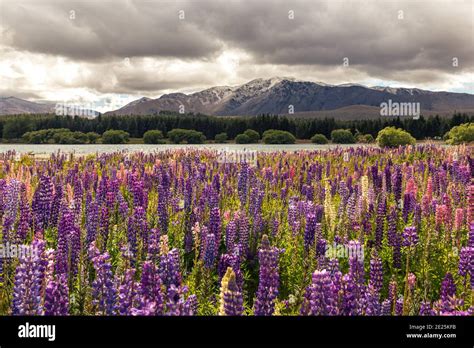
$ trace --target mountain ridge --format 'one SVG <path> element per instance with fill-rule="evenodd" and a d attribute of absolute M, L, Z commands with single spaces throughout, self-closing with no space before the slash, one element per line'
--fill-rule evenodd
<path fill-rule="evenodd" d="M 439 91 L 432 91 L 415 88 L 380 86 L 369 87 L 354 83 L 335 85 L 318 82 L 305 81 L 290 77 L 280 77 L 276 76 L 268 79 L 257 78 L 240 85 L 232 86 L 215 86 L 188 94 L 177 92 L 162 95 L 157 98 L 141 97 L 115 110 L 108 111 L 103 115 L 140 115 L 157 114 L 163 111 L 170 111 L 186 113 L 199 113 L 220 116 L 230 116 L 257 115 L 262 113 L 288 115 L 293 111 L 293 115 L 304 115 L 328 113 L 335 115 L 334 111 L 341 110 L 347 116 L 353 108 L 356 116 L 360 114 L 360 106 L 365 106 L 372 110 L 389 101 L 396 102 L 419 102 L 422 113 L 431 114 L 444 114 L 456 111 L 469 110 L 474 110 L 474 94 Z M 37 103 L 10 96 L 0 98 L 0 115 L 31 113 L 54 113 L 54 105 Z"/>
<path fill-rule="evenodd" d="M 294 112 L 328 111 L 360 105 L 374 106 L 379 107 L 381 103 L 386 102 L 390 99 L 395 102 L 420 102 L 421 109 L 432 112 L 439 111 L 450 111 L 474 108 L 474 95 L 463 93 L 458 93 L 441 91 L 437 92 L 415 88 L 380 86 L 369 87 L 358 84 L 331 85 L 324 83 L 299 80 L 285 77 L 275 77 L 267 79 L 258 78 L 238 86 L 216 86 L 192 93 L 173 93 L 163 95 L 155 99 L 151 99 L 138 105 L 130 103 L 116 110 L 106 112 L 105 115 L 136 115 L 155 114 L 161 111 L 191 112 L 222 116 L 256 115 L 261 113 L 282 114 L 288 114 L 291 104 Z"/>

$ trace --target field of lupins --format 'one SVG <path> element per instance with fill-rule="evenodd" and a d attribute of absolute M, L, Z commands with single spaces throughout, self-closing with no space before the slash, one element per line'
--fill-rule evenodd
<path fill-rule="evenodd" d="M 18 247 L 18 257 L 3 257 L 0 261 L 0 315 L 398 315 L 473 315 L 474 308 L 474 158 L 470 147 L 440 147 L 427 145 L 389 150 L 370 147 L 314 151 L 259 153 L 255 163 L 223 163 L 216 152 L 209 150 L 177 150 L 153 153 L 114 153 L 79 157 L 58 153 L 44 160 L 8 153 L 0 154 L 0 242 L 4 255 L 13 245 Z"/>

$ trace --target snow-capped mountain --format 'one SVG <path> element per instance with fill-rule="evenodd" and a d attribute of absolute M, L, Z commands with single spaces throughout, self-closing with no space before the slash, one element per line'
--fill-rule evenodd
<path fill-rule="evenodd" d="M 179 111 L 199 113 L 214 115 L 255 115 L 264 113 L 279 114 L 287 114 L 291 105 L 295 113 L 304 112 L 332 110 L 354 106 L 366 106 L 379 107 L 381 103 L 386 102 L 390 99 L 394 102 L 419 102 L 422 110 L 433 111 L 452 111 L 466 109 L 474 109 L 474 95 L 463 93 L 435 92 L 414 88 L 368 87 L 357 84 L 329 85 L 324 83 L 303 81 L 285 77 L 275 77 L 268 79 L 255 79 L 239 86 L 224 86 L 214 87 L 190 94 L 177 93 L 167 94 L 155 99 L 139 99 L 140 103 L 132 102 L 117 110 L 105 114 L 134 115 L 155 114 L 161 111 Z"/>

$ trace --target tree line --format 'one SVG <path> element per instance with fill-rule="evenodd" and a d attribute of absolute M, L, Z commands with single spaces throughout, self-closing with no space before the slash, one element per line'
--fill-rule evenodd
<path fill-rule="evenodd" d="M 63 128 L 84 133 L 93 132 L 101 134 L 108 130 L 122 130 L 129 133 L 132 138 L 141 138 L 147 130 L 154 129 L 161 130 L 165 135 L 173 129 L 192 129 L 203 133 L 207 139 L 214 139 L 217 134 L 226 133 L 231 140 L 246 130 L 251 129 L 255 130 L 261 134 L 270 129 L 287 131 L 293 134 L 297 139 L 309 139 L 315 134 L 322 134 L 329 138 L 333 130 L 342 128 L 351 130 L 352 133 L 372 134 L 375 138 L 379 131 L 387 127 L 396 127 L 407 131 L 417 139 L 441 137 L 453 127 L 465 123 L 474 122 L 474 117 L 466 114 L 456 113 L 450 117 L 441 117 L 437 116 L 427 117 L 422 116 L 418 119 L 406 118 L 383 118 L 359 120 L 336 120 L 332 118 L 317 119 L 313 118 L 299 118 L 264 114 L 257 116 L 223 117 L 198 114 L 181 114 L 169 112 L 163 112 L 157 115 L 139 116 L 106 116 L 100 115 L 93 119 L 79 117 L 48 115 L 17 115 L 0 117 L 0 135 L 7 140 L 20 138 L 26 133 L 32 131 L 55 128 Z"/>

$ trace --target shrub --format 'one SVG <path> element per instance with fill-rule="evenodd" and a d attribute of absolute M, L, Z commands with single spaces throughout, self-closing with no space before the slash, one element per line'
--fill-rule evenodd
<path fill-rule="evenodd" d="M 235 142 L 238 144 L 248 144 L 250 143 L 250 139 L 247 135 L 242 133 L 243 134 L 238 134 L 235 138 Z"/>
<path fill-rule="evenodd" d="M 188 143 L 189 144 L 194 144 L 203 143 L 206 139 L 206 138 L 202 132 L 195 131 L 195 130 L 178 129 L 174 129 L 170 131 L 169 131 L 167 135 L 172 142 L 178 144 L 184 142 Z"/>
<path fill-rule="evenodd" d="M 243 134 L 245 134 L 249 139 L 250 143 L 258 143 L 258 142 L 260 139 L 260 134 L 256 131 L 251 129 L 247 129 Z"/>
<path fill-rule="evenodd" d="M 45 144 L 49 143 L 64 144 L 82 144 L 86 143 L 89 139 L 87 135 L 79 131 L 73 132 L 71 130 L 63 128 L 59 128 L 57 129 L 47 129 L 36 131 L 28 132 L 22 135 L 23 142 L 24 141 L 31 144 Z"/>
<path fill-rule="evenodd" d="M 129 133 L 121 130 L 108 130 L 102 134 L 102 143 L 109 144 L 123 144 L 128 142 L 129 140 Z"/>
<path fill-rule="evenodd" d="M 356 142 L 354 137 L 350 130 L 344 129 L 336 129 L 331 132 L 331 139 L 333 143 L 342 144 L 352 144 Z"/>
<path fill-rule="evenodd" d="M 61 144 L 85 144 L 87 141 L 87 135 L 81 132 L 69 132 L 71 131 L 67 132 L 57 133 L 54 138 L 56 143 Z"/>
<path fill-rule="evenodd" d="M 317 144 L 326 144 L 328 143 L 328 139 L 322 134 L 316 134 L 311 138 L 311 142 Z"/>
<path fill-rule="evenodd" d="M 360 143 L 373 143 L 374 141 L 374 139 L 372 135 L 370 134 L 359 134 L 357 137 L 357 142 Z"/>
<path fill-rule="evenodd" d="M 225 143 L 228 139 L 227 133 L 223 132 L 218 134 L 215 137 L 215 142 L 218 143 Z"/>
<path fill-rule="evenodd" d="M 143 138 L 144 143 L 147 144 L 161 144 L 165 143 L 163 133 L 159 130 L 148 130 L 148 131 L 144 133 Z"/>
<path fill-rule="evenodd" d="M 262 138 L 264 143 L 267 144 L 294 144 L 296 140 L 294 136 L 290 132 L 279 130 L 272 130 L 272 129 L 264 132 Z"/>
<path fill-rule="evenodd" d="M 412 145 L 416 143 L 416 139 L 411 136 L 411 134 L 401 129 L 398 129 L 394 127 L 387 127 L 379 131 L 376 140 L 379 146 L 384 147 L 396 147 L 402 145 Z"/>
<path fill-rule="evenodd" d="M 100 137 L 100 135 L 98 133 L 94 132 L 88 132 L 87 134 L 86 132 L 87 139 L 88 137 L 88 142 L 91 144 L 95 144 Z"/>
<path fill-rule="evenodd" d="M 474 142 L 474 123 L 465 123 L 454 127 L 446 134 L 445 139 L 448 144 L 456 145 L 457 144 Z"/>

